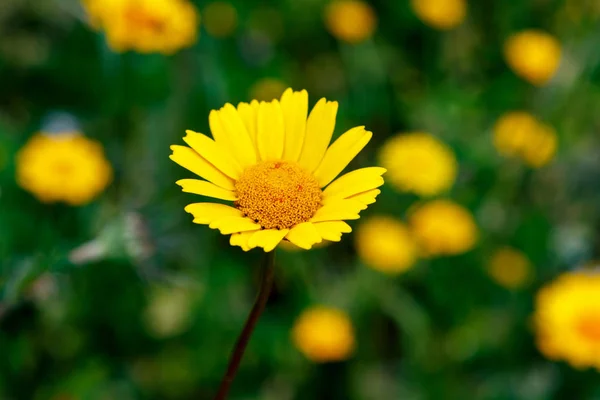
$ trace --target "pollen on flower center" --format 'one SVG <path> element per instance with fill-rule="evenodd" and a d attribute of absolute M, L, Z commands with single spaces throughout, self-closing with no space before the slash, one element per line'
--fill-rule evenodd
<path fill-rule="evenodd" d="M 587 339 L 594 342 L 600 343 L 600 315 L 594 315 L 592 314 L 581 319 L 577 325 L 578 332 Z"/>
<path fill-rule="evenodd" d="M 321 190 L 316 179 L 297 164 L 283 161 L 265 161 L 246 169 L 235 185 L 238 199 L 236 205 L 246 216 L 259 224 L 266 229 L 286 229 L 307 221 L 315 214 L 321 203 Z"/>

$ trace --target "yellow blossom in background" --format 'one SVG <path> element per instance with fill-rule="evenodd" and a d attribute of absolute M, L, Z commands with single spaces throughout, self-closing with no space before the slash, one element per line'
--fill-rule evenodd
<path fill-rule="evenodd" d="M 498 152 L 502 155 L 510 157 L 518 157 L 532 167 L 540 167 L 546 164 L 552 160 L 555 154 L 557 146 L 557 135 L 553 128 L 541 122 L 529 113 L 521 111 L 513 111 L 505 114 L 498 119 L 493 128 L 493 142 Z"/>
<path fill-rule="evenodd" d="M 354 330 L 351 322 L 347 314 L 340 310 L 333 308 L 322 306 L 317 306 L 308 309 L 303 312 L 296 321 L 292 330 L 292 339 L 296 347 L 310 360 L 320 363 L 338 361 L 347 359 L 352 355 L 355 348 L 355 343 Z"/>
<path fill-rule="evenodd" d="M 442 30 L 448 30 L 454 28 L 463 22 L 467 13 L 467 5 L 465 0 L 411 0 L 411 6 L 414 12 L 421 21 L 434 28 Z"/>
<path fill-rule="evenodd" d="M 82 0 L 93 27 L 104 32 L 109 46 L 115 52 L 136 51 L 142 53 L 156 53 L 171 54 L 183 48 L 193 45 L 196 41 L 198 32 L 199 16 L 195 7 L 189 0 Z"/>
<path fill-rule="evenodd" d="M 238 16 L 237 11 L 231 3 L 223 1 L 215 1 L 207 4 L 202 11 L 204 28 L 212 36 L 221 38 L 230 36 L 234 33 L 238 23 Z"/>
<path fill-rule="evenodd" d="M 365 264 L 379 271 L 392 274 L 402 273 L 411 267 L 415 263 L 417 256 L 417 247 L 415 242 L 405 224 L 391 217 L 383 216 L 376 216 L 367 219 L 358 226 L 355 236 L 355 246 L 359 256 Z"/>
<path fill-rule="evenodd" d="M 474 247 L 478 238 L 478 229 L 470 212 L 461 206 L 448 200 L 435 200 L 419 206 L 411 211 L 408 218 L 409 226 L 425 256 L 457 255 L 468 251 Z"/>
<path fill-rule="evenodd" d="M 235 107 L 229 104 L 209 114 L 209 123 L 213 138 L 188 130 L 184 141 L 190 146 L 171 145 L 173 161 L 204 179 L 182 179 L 177 182 L 185 192 L 221 200 L 233 202 L 232 206 L 220 203 L 206 202 L 190 204 L 184 209 L 193 215 L 193 222 L 207 225 L 230 237 L 230 244 L 246 251 L 258 247 L 270 252 L 284 239 L 304 249 L 310 249 L 313 245 L 324 241 L 340 241 L 342 234 L 350 232 L 352 228 L 344 221 L 359 219 L 359 213 L 375 201 L 383 181 L 384 168 L 372 167 L 358 169 L 337 177 L 370 140 L 373 135 L 362 126 L 350 129 L 330 145 L 335 125 L 338 103 L 321 99 L 308 114 L 308 95 L 306 91 L 295 92 L 288 88 L 279 101 L 242 103 Z"/>
<path fill-rule="evenodd" d="M 63 202 L 73 205 L 82 205 L 89 202 L 103 191 L 112 180 L 112 169 L 105 157 L 101 144 L 84 136 L 78 132 L 66 132 L 57 134 L 38 133 L 31 138 L 17 154 L 16 163 L 16 178 L 19 185 L 24 189 L 30 192 L 41 201 L 46 203 Z"/>
<path fill-rule="evenodd" d="M 373 9 L 368 3 L 358 0 L 335 0 L 328 4 L 325 10 L 325 23 L 328 30 L 333 36 L 342 41 L 355 44 L 363 41 L 372 37 L 377 25 L 377 17 Z"/>
<path fill-rule="evenodd" d="M 538 349 L 547 357 L 553 360 L 563 360 L 577 368 L 593 367 L 600 371 L 600 275 L 594 271 L 567 272 L 540 290 L 537 296 L 534 318 Z"/>
<path fill-rule="evenodd" d="M 414 193 L 421 196 L 433 196 L 444 192 L 451 188 L 456 178 L 458 167 L 456 159 L 451 148 L 433 136 L 426 133 L 416 132 L 417 133 L 398 134 L 387 141 L 382 147 L 379 154 L 380 164 L 388 170 L 388 180 L 397 190 Z"/>
<path fill-rule="evenodd" d="M 277 98 L 280 98 L 283 93 L 287 88 L 287 85 L 279 79 L 273 78 L 263 78 L 256 82 L 250 89 L 250 98 L 256 99 L 258 101 L 270 101 Z"/>
<path fill-rule="evenodd" d="M 487 268 L 488 273 L 493 280 L 503 287 L 510 289 L 515 289 L 521 287 L 526 284 L 531 277 L 532 271 L 532 267 L 528 258 L 521 252 L 515 249 L 508 247 L 502 247 L 495 251 L 490 258 Z"/>
<path fill-rule="evenodd" d="M 165 338 L 174 336 L 184 332 L 189 326 L 191 322 L 191 309 L 193 301 L 193 296 L 190 289 L 182 288 L 174 288 L 170 289 L 162 288 L 156 288 L 150 292 L 148 308 L 147 307 L 143 316 L 145 324 L 148 330 L 154 337 L 161 338 Z"/>
<path fill-rule="evenodd" d="M 520 32 L 507 39 L 504 46 L 504 54 L 507 63 L 516 74 L 534 85 L 541 86 L 547 83 L 555 74 L 559 66 L 561 58 L 561 45 L 555 37 L 545 32 L 531 29 Z"/>

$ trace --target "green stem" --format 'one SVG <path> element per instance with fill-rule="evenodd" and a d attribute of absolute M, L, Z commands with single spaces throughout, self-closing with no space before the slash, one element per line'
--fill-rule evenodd
<path fill-rule="evenodd" d="M 254 305 L 232 352 L 227 370 L 220 385 L 219 390 L 214 400 L 226 400 L 231 385 L 234 379 L 248 343 L 255 327 L 267 303 L 273 284 L 275 261 L 274 251 L 266 253 L 263 270 L 263 274 L 261 286 Z"/>

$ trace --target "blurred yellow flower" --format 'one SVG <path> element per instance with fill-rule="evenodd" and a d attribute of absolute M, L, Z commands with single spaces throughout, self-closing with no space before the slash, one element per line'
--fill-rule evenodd
<path fill-rule="evenodd" d="M 259 101 L 272 101 L 273 99 L 280 98 L 283 93 L 287 88 L 287 86 L 284 82 L 279 79 L 273 78 L 263 78 L 256 82 L 250 89 L 250 97 Z"/>
<path fill-rule="evenodd" d="M 532 268 L 529 259 L 521 252 L 515 249 L 508 247 L 503 247 L 496 250 L 490 258 L 487 270 L 490 277 L 500 285 L 509 289 L 515 289 L 521 287 L 528 282 L 531 276 Z"/>
<path fill-rule="evenodd" d="M 144 321 L 148 330 L 154 337 L 161 338 L 165 338 L 174 336 L 184 332 L 189 326 L 191 322 L 191 309 L 193 301 L 193 297 L 190 289 L 182 288 L 154 288 L 150 294 L 148 307 L 146 309 L 144 315 Z"/>
<path fill-rule="evenodd" d="M 498 119 L 493 128 L 494 140 L 494 145 L 499 153 L 504 156 L 521 158 L 525 162 L 532 167 L 540 167 L 545 165 L 552 160 L 555 154 L 557 146 L 557 135 L 553 128 L 537 120 L 535 117 L 528 113 L 520 111 L 513 111 L 505 114 Z"/>
<path fill-rule="evenodd" d="M 368 3 L 358 0 L 335 0 L 326 6 L 325 13 L 325 23 L 328 30 L 333 36 L 342 41 L 354 44 L 359 43 L 372 37 L 377 25 L 377 17 L 373 9 Z"/>
<path fill-rule="evenodd" d="M 600 275 L 596 272 L 587 272 L 582 271 L 566 273 L 540 290 L 537 296 L 534 318 L 538 348 L 547 357 L 554 360 L 564 360 L 576 368 L 582 368 L 593 367 L 600 371 L 600 306 Z"/>
<path fill-rule="evenodd" d="M 448 30 L 454 28 L 462 23 L 466 17 L 467 9 L 467 5 L 465 0 L 411 0 L 411 6 L 418 18 L 431 27 L 442 30 Z"/>
<path fill-rule="evenodd" d="M 310 360 L 320 363 L 344 360 L 351 356 L 355 348 L 354 330 L 351 322 L 347 314 L 340 310 L 333 308 L 322 306 L 315 306 L 304 311 L 296 321 L 292 330 L 292 339 L 296 347 Z"/>
<path fill-rule="evenodd" d="M 206 5 L 203 10 L 202 15 L 203 15 L 204 27 L 208 33 L 215 37 L 223 38 L 232 35 L 237 27 L 238 21 L 238 15 L 236 10 L 231 3 L 223 1 L 215 1 Z"/>
<path fill-rule="evenodd" d="M 205 135 L 188 130 L 184 141 L 191 147 L 172 145 L 171 160 L 206 180 L 184 179 L 178 181 L 184 192 L 234 202 L 233 207 L 222 203 L 205 202 L 188 205 L 185 210 L 193 215 L 195 223 L 208 225 L 226 235 L 230 235 L 230 244 L 241 247 L 245 252 L 259 246 L 269 253 L 284 239 L 304 249 L 310 249 L 313 245 L 322 241 L 340 241 L 342 234 L 350 232 L 351 228 L 344 220 L 359 219 L 359 213 L 375 201 L 383 181 L 384 168 L 372 167 L 355 170 L 335 179 L 371 139 L 372 133 L 360 126 L 349 130 L 330 145 L 334 130 L 338 104 L 322 98 L 308 115 L 308 95 L 306 91 L 295 92 L 288 88 L 282 96 L 280 101 L 241 103 L 236 107 L 230 104 L 209 114 L 209 124 L 214 140 Z"/>
<path fill-rule="evenodd" d="M 194 5 L 187 0 L 81 0 L 89 16 L 91 25 L 95 28 L 104 32 L 109 46 L 113 51 L 123 52 L 132 50 L 143 53 L 156 53 L 171 54 L 183 48 L 191 46 L 196 42 L 198 30 L 199 16 Z"/>
<path fill-rule="evenodd" d="M 391 217 L 383 216 L 376 216 L 367 219 L 357 227 L 355 238 L 355 245 L 359 256 L 366 264 L 374 269 L 387 273 L 394 274 L 402 273 L 408 269 L 415 263 L 417 256 L 417 247 L 415 242 L 405 224 Z"/>
<path fill-rule="evenodd" d="M 417 207 L 408 214 L 409 226 L 416 238 L 425 256 L 455 255 L 463 253 L 474 247 L 478 238 L 478 229 L 470 212 L 461 206 L 448 200 L 436 200 L 424 204 Z"/>
<path fill-rule="evenodd" d="M 379 159 L 382 166 L 388 170 L 388 180 L 397 190 L 411 192 L 421 196 L 433 196 L 444 192 L 452 186 L 456 178 L 458 166 L 452 150 L 445 144 L 433 136 L 426 133 L 417 132 L 397 135 L 387 141 L 382 147 L 379 154 Z"/>
<path fill-rule="evenodd" d="M 555 74 L 559 66 L 561 58 L 561 46 L 557 39 L 551 35 L 545 32 L 531 29 L 520 32 L 508 38 L 504 46 L 504 54 L 507 63 L 517 75 L 535 85 L 541 86 L 547 83 Z"/>
<path fill-rule="evenodd" d="M 103 148 L 100 143 L 87 138 L 78 132 L 67 132 L 58 134 L 51 134 L 39 133 L 33 136 L 17 154 L 16 163 L 16 178 L 19 185 L 24 189 L 30 192 L 41 201 L 46 203 L 63 202 L 73 205 L 82 205 L 89 202 L 103 191 L 112 180 L 112 168 L 104 156 Z"/>

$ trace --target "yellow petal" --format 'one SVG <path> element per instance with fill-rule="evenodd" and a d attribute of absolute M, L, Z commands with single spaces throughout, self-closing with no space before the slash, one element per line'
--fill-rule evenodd
<path fill-rule="evenodd" d="M 285 139 L 283 155 L 283 160 L 297 161 L 302 150 L 306 129 L 308 109 L 308 94 L 306 90 L 294 93 L 291 88 L 285 91 L 281 99 L 281 106 L 285 123 Z"/>
<path fill-rule="evenodd" d="M 240 217 L 244 215 L 240 210 L 223 204 L 213 203 L 193 203 L 185 207 L 185 211 L 192 214 L 194 218 L 193 222 L 199 224 L 208 224 L 220 218 L 238 216 Z"/>
<path fill-rule="evenodd" d="M 234 181 L 201 156 L 196 152 L 188 147 L 175 145 L 170 147 L 173 152 L 169 158 L 181 166 L 201 177 L 219 186 L 224 189 L 231 190 L 235 189 Z"/>
<path fill-rule="evenodd" d="M 367 208 L 367 206 L 353 199 L 340 199 L 331 202 L 318 209 L 314 216 L 311 218 L 310 222 L 316 222 L 340 220 L 351 220 L 359 218 L 359 212 Z"/>
<path fill-rule="evenodd" d="M 224 189 L 209 182 L 201 180 L 193 179 L 181 179 L 176 182 L 177 185 L 181 186 L 183 192 L 191 193 L 215 198 L 225 200 L 236 201 L 237 197 L 233 191 Z"/>
<path fill-rule="evenodd" d="M 221 125 L 224 129 L 228 137 L 229 148 L 233 155 L 243 169 L 244 168 L 256 164 L 257 160 L 254 145 L 243 121 L 235 107 L 228 103 L 218 112 L 221 121 Z"/>
<path fill-rule="evenodd" d="M 291 242 L 297 246 L 304 249 L 310 249 L 313 245 L 322 241 L 321 237 L 318 233 L 314 226 L 311 222 L 307 222 L 296 225 L 292 228 L 287 235 L 286 238 Z"/>
<path fill-rule="evenodd" d="M 242 169 L 236 161 L 225 151 L 223 147 L 219 145 L 213 140 L 202 134 L 190 130 L 186 130 L 186 137 L 184 137 L 184 141 L 201 156 L 228 176 L 234 179 L 238 179 L 241 174 Z"/>
<path fill-rule="evenodd" d="M 346 223 L 342 221 L 327 221 L 323 222 L 315 223 L 314 226 L 318 233 L 323 239 L 336 242 L 340 241 L 343 233 L 348 233 L 352 231 L 351 227 Z"/>
<path fill-rule="evenodd" d="M 338 106 L 338 102 L 328 102 L 323 98 L 315 105 L 308 118 L 305 137 L 302 151 L 298 161 L 300 165 L 310 172 L 312 172 L 318 167 L 321 162 L 333 135 Z"/>
<path fill-rule="evenodd" d="M 261 160 L 276 160 L 281 159 L 283 153 L 284 141 L 284 121 L 281 107 L 278 100 L 274 100 L 271 102 L 261 102 L 258 110 L 257 131 L 257 146 Z"/>
<path fill-rule="evenodd" d="M 251 139 L 256 149 L 257 124 L 257 120 L 259 104 L 257 100 L 253 100 L 250 104 L 246 103 L 239 103 L 237 109 L 239 114 L 242 119 Z"/>
<path fill-rule="evenodd" d="M 365 130 L 364 127 L 356 127 L 348 131 L 338 138 L 327 150 L 321 163 L 314 174 L 321 187 L 323 187 L 330 183 L 354 158 L 366 145 L 370 140 L 372 136 L 371 132 Z"/>
<path fill-rule="evenodd" d="M 242 232 L 247 231 L 255 231 L 261 229 L 261 225 L 255 223 L 251 220 L 246 217 L 234 216 L 231 216 L 218 219 L 210 223 L 209 227 L 212 229 L 219 229 L 221 234 L 230 234 Z"/>
<path fill-rule="evenodd" d="M 381 190 L 377 189 L 373 189 L 368 191 L 351 196 L 347 199 L 353 199 L 358 201 L 366 205 L 372 204 L 376 201 L 376 197 L 381 193 Z"/>
<path fill-rule="evenodd" d="M 280 230 L 274 229 L 266 229 L 255 232 L 250 238 L 247 245 L 251 248 L 262 247 L 265 252 L 269 252 L 273 250 L 287 234 L 289 231 L 289 229 L 284 229 Z"/>
<path fill-rule="evenodd" d="M 250 250 L 251 249 L 248 245 L 249 238 L 256 232 L 252 231 L 247 231 L 249 232 L 244 232 L 236 233 L 232 234 L 230 238 L 230 244 L 233 246 L 238 246 L 242 248 L 246 252 Z"/>
<path fill-rule="evenodd" d="M 337 198 L 344 198 L 376 188 L 383 185 L 384 181 L 381 176 L 386 172 L 386 168 L 374 167 L 369 167 L 352 171 L 342 176 L 329 185 L 323 192 L 324 203 L 326 203 L 328 199 Z"/>
<path fill-rule="evenodd" d="M 212 110 L 209 114 L 209 125 L 214 141 L 220 145 L 225 148 L 229 145 L 229 141 L 227 135 L 219 117 L 218 111 Z"/>

